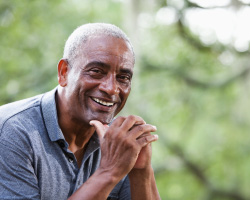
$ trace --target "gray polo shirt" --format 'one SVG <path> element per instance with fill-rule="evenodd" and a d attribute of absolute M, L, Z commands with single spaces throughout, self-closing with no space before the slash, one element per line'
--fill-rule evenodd
<path fill-rule="evenodd" d="M 88 144 L 80 169 L 77 164 L 76 158 L 72 152 L 68 150 L 68 145 L 58 124 L 55 98 L 56 88 L 48 93 L 5 105 L 0 107 L 0 200 L 11 199 L 21 199 L 26 200 L 30 199 L 53 200 L 62 200 L 66 199 L 70 196 L 95 172 L 99 165 L 101 155 L 98 138 L 96 134 L 93 135 Z M 130 191 L 128 178 L 126 177 L 118 183 L 109 196 L 109 199 L 130 199 Z"/>

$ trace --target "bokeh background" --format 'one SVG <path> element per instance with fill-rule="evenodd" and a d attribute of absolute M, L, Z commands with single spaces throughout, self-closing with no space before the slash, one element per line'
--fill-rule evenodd
<path fill-rule="evenodd" d="M 0 105 L 42 93 L 57 86 L 57 64 L 62 55 L 64 43 L 71 32 L 79 25 L 91 22 L 106 22 L 115 24 L 123 29 L 132 40 L 136 53 L 136 71 L 129 101 L 121 115 L 137 114 L 141 116 L 149 123 L 156 125 L 158 129 L 159 141 L 153 144 L 153 165 L 160 194 L 163 200 L 243 200 L 250 199 L 250 139 L 249 135 L 250 127 L 250 73 L 249 41 L 250 37 L 250 0 L 244 0 L 104 0 L 0 0 Z"/>

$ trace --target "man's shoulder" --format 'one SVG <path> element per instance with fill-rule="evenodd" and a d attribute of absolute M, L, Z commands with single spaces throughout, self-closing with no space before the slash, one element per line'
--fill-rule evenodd
<path fill-rule="evenodd" d="M 0 132 L 6 122 L 9 120 L 17 118 L 25 118 L 25 115 L 32 112 L 35 108 L 39 107 L 41 103 L 41 101 L 43 94 L 41 94 L 39 95 L 25 99 L 10 103 L 0 106 Z"/>

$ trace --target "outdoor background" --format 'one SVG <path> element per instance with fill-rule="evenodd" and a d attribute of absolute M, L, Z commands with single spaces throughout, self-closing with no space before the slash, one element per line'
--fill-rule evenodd
<path fill-rule="evenodd" d="M 62 55 L 64 43 L 71 32 L 79 25 L 91 22 L 106 22 L 115 24 L 123 29 L 132 40 L 136 53 L 136 72 L 134 77 L 131 95 L 122 115 L 136 114 L 143 117 L 148 123 L 156 125 L 158 129 L 159 141 L 153 144 L 153 165 L 160 194 L 163 200 L 245 200 L 250 199 L 250 122 L 250 58 L 249 54 L 250 26 L 250 0 L 244 0 L 115 0 L 0 0 L 0 105 L 42 93 L 52 89 L 57 86 L 57 64 Z"/>

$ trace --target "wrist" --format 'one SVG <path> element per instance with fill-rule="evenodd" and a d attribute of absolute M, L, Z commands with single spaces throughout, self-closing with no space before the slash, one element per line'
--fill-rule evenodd
<path fill-rule="evenodd" d="M 77 199 L 75 200 L 82 199 L 93 199 L 97 200 L 106 199 L 112 190 L 115 186 L 120 180 L 117 176 L 112 175 L 112 174 L 109 170 L 101 169 L 103 168 L 98 168 L 92 176 L 71 196 L 68 200 L 72 200 Z"/>
<path fill-rule="evenodd" d="M 122 178 L 119 177 L 116 173 L 111 170 L 108 170 L 100 167 L 100 169 L 99 167 L 95 173 L 96 176 L 99 177 L 103 177 L 104 179 L 107 183 L 107 184 L 112 185 L 116 185 Z"/>
<path fill-rule="evenodd" d="M 130 176 L 128 177 L 142 177 L 146 179 L 151 177 L 154 173 L 153 169 L 151 165 L 147 166 L 146 168 L 140 169 L 134 168 L 130 171 L 128 175 Z"/>
<path fill-rule="evenodd" d="M 129 174 L 130 187 L 131 191 L 131 199 L 134 200 L 150 200 L 154 199 L 152 195 L 152 189 L 151 191 L 152 185 L 153 170 L 151 166 L 149 166 L 149 167 L 141 169 L 137 169 L 137 168 L 131 170 Z"/>

